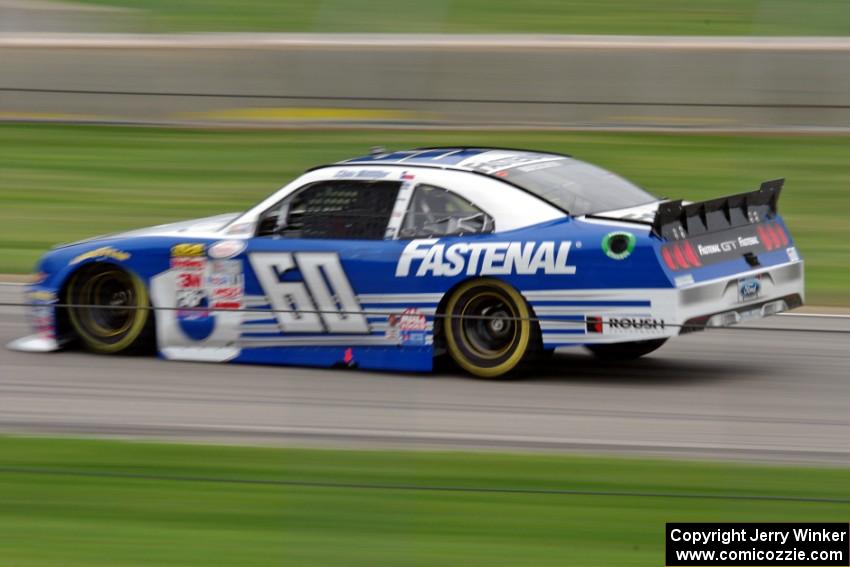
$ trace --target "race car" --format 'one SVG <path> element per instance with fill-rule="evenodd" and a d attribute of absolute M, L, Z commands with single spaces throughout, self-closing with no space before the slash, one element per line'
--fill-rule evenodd
<path fill-rule="evenodd" d="M 694 203 L 658 198 L 618 175 L 566 155 L 536 151 L 475 147 L 440 147 L 391 152 L 379 149 L 364 156 L 311 169 L 247 211 L 100 237 L 54 248 L 41 259 L 28 293 L 35 334 L 11 343 L 11 349 L 45 352 L 76 344 L 100 354 L 155 350 L 164 359 L 416 371 L 430 371 L 436 358 L 445 355 L 473 376 L 495 378 L 517 372 L 524 362 L 563 347 L 585 346 L 598 357 L 629 360 L 656 350 L 670 337 L 712 326 L 725 326 L 799 307 L 804 299 L 804 264 L 776 207 L 783 180 L 767 181 L 755 191 Z"/>

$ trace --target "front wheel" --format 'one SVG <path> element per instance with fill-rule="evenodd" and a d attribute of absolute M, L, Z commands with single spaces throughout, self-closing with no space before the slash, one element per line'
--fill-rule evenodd
<path fill-rule="evenodd" d="M 455 363 L 468 372 L 480 378 L 497 378 L 516 370 L 533 346 L 533 336 L 538 336 L 536 323 L 530 321 L 530 311 L 524 299 L 514 288 L 498 280 L 483 279 L 470 281 L 460 285 L 452 294 L 446 306 L 445 315 L 447 319 L 443 325 L 448 352 Z"/>
<path fill-rule="evenodd" d="M 89 351 L 107 354 L 136 351 L 150 343 L 153 318 L 150 312 L 148 295 L 144 283 L 136 276 L 116 266 L 101 264 L 77 272 L 72 276 L 67 288 L 65 299 L 69 320 L 74 332 Z"/>
<path fill-rule="evenodd" d="M 614 361 L 621 360 L 633 360 L 650 353 L 661 347 L 667 340 L 667 338 L 620 343 L 591 345 L 586 345 L 588 349 L 597 357 L 601 359 Z"/>

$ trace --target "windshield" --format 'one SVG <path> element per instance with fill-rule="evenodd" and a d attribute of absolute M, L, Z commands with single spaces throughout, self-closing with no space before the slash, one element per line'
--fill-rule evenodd
<path fill-rule="evenodd" d="M 514 183 L 573 215 L 582 215 L 635 206 L 657 201 L 657 198 L 628 181 L 602 168 L 570 158 L 557 158 L 550 160 L 509 168 L 496 172 L 495 176 Z"/>

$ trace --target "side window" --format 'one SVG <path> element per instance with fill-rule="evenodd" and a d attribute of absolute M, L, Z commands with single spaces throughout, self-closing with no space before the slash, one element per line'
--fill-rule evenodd
<path fill-rule="evenodd" d="M 434 186 L 422 184 L 416 187 L 406 214 L 399 231 L 399 237 L 403 239 L 490 233 L 494 231 L 494 223 L 491 217 L 467 200 L 448 190 Z"/>
<path fill-rule="evenodd" d="M 259 222 L 258 236 L 273 236 L 285 238 L 366 239 L 383 239 L 400 186 L 399 182 L 375 181 L 334 180 L 317 182 L 303 187 L 264 213 Z"/>

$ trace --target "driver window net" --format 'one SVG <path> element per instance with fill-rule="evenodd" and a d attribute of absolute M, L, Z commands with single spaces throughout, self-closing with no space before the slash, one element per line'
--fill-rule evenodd
<path fill-rule="evenodd" d="M 289 202 L 285 225 L 277 231 L 280 236 L 295 238 L 366 239 L 383 239 L 399 187 L 398 182 L 378 182 L 333 181 L 318 183 L 301 191 Z"/>

